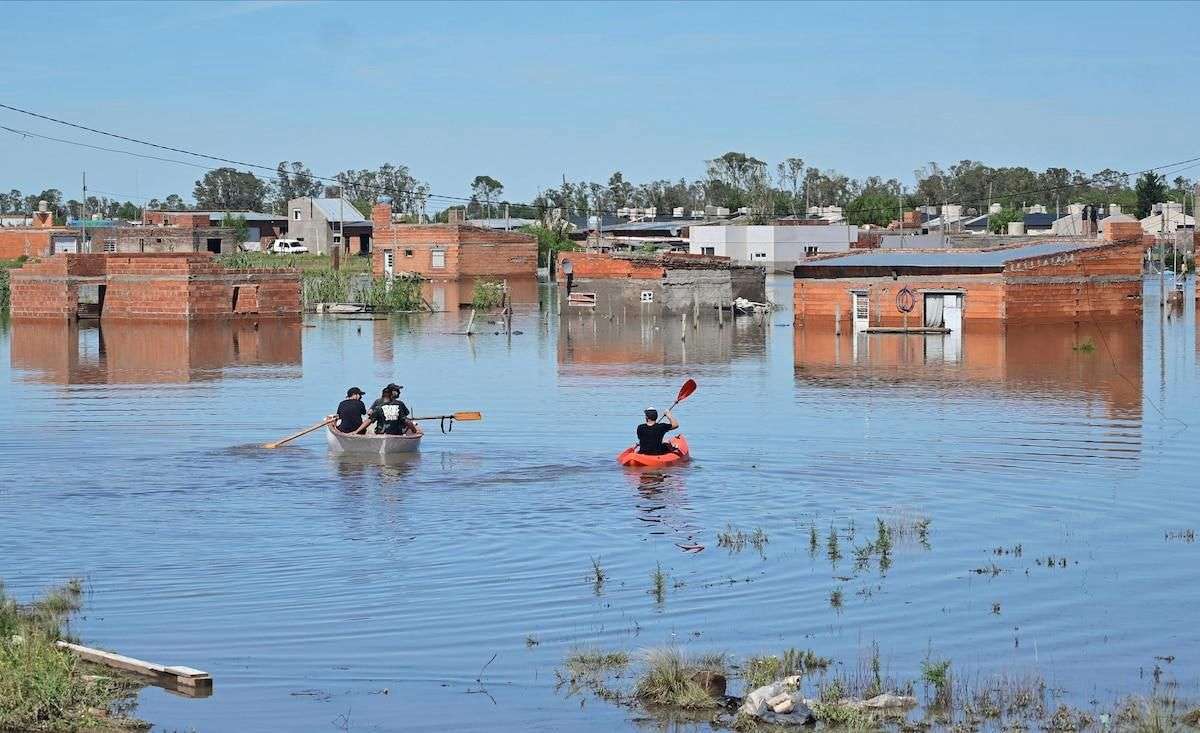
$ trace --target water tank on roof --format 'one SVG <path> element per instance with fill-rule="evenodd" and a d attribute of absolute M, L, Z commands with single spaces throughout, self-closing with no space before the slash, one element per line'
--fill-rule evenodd
<path fill-rule="evenodd" d="M 684 218 L 684 207 L 674 207 L 672 210 L 672 216 L 676 218 Z"/>
<path fill-rule="evenodd" d="M 991 213 L 997 213 L 1001 211 L 1003 207 L 999 202 L 990 204 L 988 212 Z"/>
<path fill-rule="evenodd" d="M 39 200 L 38 205 L 38 211 L 45 214 L 48 210 L 48 202 L 44 200 Z"/>
<path fill-rule="evenodd" d="M 1023 221 L 1015 221 L 1013 222 L 1009 222 L 1007 232 L 1010 235 L 1025 235 L 1025 225 Z"/>

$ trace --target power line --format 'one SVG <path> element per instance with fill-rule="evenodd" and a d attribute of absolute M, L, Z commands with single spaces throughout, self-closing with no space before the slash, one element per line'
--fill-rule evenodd
<path fill-rule="evenodd" d="M 92 133 L 158 149 L 232 165 L 278 173 L 278 168 L 190 150 L 184 148 L 161 144 L 68 121 L 6 104 L 0 103 L 0 108 L 39 119 Z M 1010 201 L 1017 197 L 1049 193 L 1111 181 L 1096 174 L 1085 180 L 1037 189 L 1030 189 L 994 195 L 992 199 L 1006 199 Z M 58 142 L 188 165 L 203 167 L 196 164 L 96 146 L 8 128 L 2 128 L 17 134 L 34 136 Z M 407 195 L 419 198 L 471 203 L 477 200 L 473 197 L 452 196 L 430 192 L 406 191 Z M 1134 176 L 1161 171 L 1180 166 L 1200 162 L 1200 156 L 1149 168 L 1128 174 Z M 345 183 L 336 177 L 323 176 L 310 173 L 303 176 L 312 180 L 333 183 L 343 187 Z M 509 206 L 522 207 L 543 213 L 547 206 L 534 203 L 509 202 Z M 353 188 L 385 195 L 392 193 L 380 186 L 357 185 Z M 980 204 L 983 200 L 965 199 L 942 202 L 949 205 L 967 206 Z M 857 209 L 857 213 L 891 212 L 892 208 L 890 204 L 886 206 Z M 618 210 L 587 207 L 587 214 L 617 214 Z"/>

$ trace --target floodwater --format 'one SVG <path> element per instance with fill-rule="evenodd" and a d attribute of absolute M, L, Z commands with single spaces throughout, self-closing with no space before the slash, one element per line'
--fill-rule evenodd
<path fill-rule="evenodd" d="M 555 690 L 555 670 L 569 651 L 582 646 L 636 650 L 667 644 L 740 656 L 801 646 L 853 666 L 877 643 L 886 675 L 914 679 L 926 655 L 949 659 L 959 677 L 1036 672 L 1066 701 L 1085 708 L 1173 681 L 1181 697 L 1200 698 L 1200 657 L 1195 630 L 1199 548 L 1186 532 L 1200 527 L 1195 494 L 1200 423 L 1197 336 L 1190 289 L 1184 312 L 1160 326 L 1156 283 L 1147 286 L 1145 324 L 967 335 L 961 342 L 796 329 L 787 310 L 679 335 L 679 324 L 558 316 L 530 304 L 517 311 L 515 335 L 456 336 L 466 319 L 457 313 L 377 321 L 310 317 L 303 325 L 45 327 L 0 325 L 0 577 L 22 598 L 74 575 L 86 578 L 87 606 L 75 630 L 87 643 L 137 657 L 209 670 L 216 680 L 212 698 L 192 700 L 150 687 L 136 712 L 161 730 L 318 731 L 635 729 L 638 712 Z M 373 392 L 394 379 L 417 413 L 480 409 L 486 418 L 441 434 L 432 422 L 418 458 L 386 464 L 335 459 L 319 434 L 272 452 L 256 447 L 321 419 L 351 384 Z M 687 376 L 701 387 L 677 412 L 695 452 L 693 464 L 661 474 L 630 473 L 614 464 L 646 405 L 666 407 Z M 899 537 L 889 567 L 857 566 L 853 549 L 873 536 L 877 517 L 901 527 L 928 518 L 927 538 Z M 717 533 L 727 528 L 768 535 L 762 550 L 718 548 Z M 659 563 L 670 579 L 661 604 L 650 592 L 650 573 Z M 790 280 L 772 280 L 774 299 L 789 304 Z M 608 574 L 598 589 L 589 578 L 594 558 Z M 842 557 L 831 561 L 827 538 L 838 532 Z"/>

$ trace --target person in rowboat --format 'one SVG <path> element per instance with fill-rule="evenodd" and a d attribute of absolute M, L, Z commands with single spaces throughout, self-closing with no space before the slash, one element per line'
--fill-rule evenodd
<path fill-rule="evenodd" d="M 645 422 L 637 427 L 638 453 L 646 455 L 662 455 L 677 452 L 674 447 L 664 442 L 664 439 L 669 432 L 679 428 L 679 424 L 668 409 L 664 416 L 668 419 L 670 423 L 659 423 L 657 409 L 647 408 L 645 412 Z"/>
<path fill-rule="evenodd" d="M 399 398 L 401 386 L 390 384 L 385 389 L 385 398 L 381 397 L 368 413 L 367 428 L 374 423 L 376 434 L 401 435 L 407 432 L 415 432 L 415 425 L 406 418 L 410 414 L 407 407 Z"/>
<path fill-rule="evenodd" d="M 347 390 L 346 398 L 338 405 L 337 412 L 338 419 L 336 423 L 337 429 L 344 433 L 353 433 L 359 431 L 363 424 L 363 417 L 368 413 L 362 399 L 365 393 L 359 387 L 352 387 Z"/>

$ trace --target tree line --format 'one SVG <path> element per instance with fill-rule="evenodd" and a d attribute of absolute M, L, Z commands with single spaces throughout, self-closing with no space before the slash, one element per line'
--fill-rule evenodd
<path fill-rule="evenodd" d="M 616 170 L 605 182 L 565 180 L 540 192 L 531 203 L 514 203 L 503 199 L 504 183 L 489 175 L 478 175 L 469 183 L 470 197 L 431 216 L 445 222 L 450 208 L 464 210 L 468 217 L 510 216 L 543 219 L 555 210 L 566 216 L 613 212 L 626 207 L 655 208 L 660 216 L 682 208 L 687 215 L 711 205 L 736 210 L 747 208 L 751 222 L 767 222 L 782 216 L 803 217 L 812 206 L 840 206 L 851 224 L 886 224 L 898 218 L 902 211 L 925 205 L 962 204 L 966 213 L 986 213 L 991 203 L 999 203 L 1010 218 L 1026 206 L 1043 205 L 1049 211 L 1065 210 L 1067 203 L 1121 204 L 1122 210 L 1144 218 L 1156 202 L 1177 201 L 1192 211 L 1194 181 L 1179 175 L 1169 182 L 1164 175 L 1147 171 L 1131 182 L 1131 174 L 1107 168 L 1092 174 L 1053 166 L 1041 172 L 1024 167 L 994 167 L 968 159 L 945 167 L 932 162 L 914 171 L 915 187 L 908 188 L 897 179 L 872 176 L 853 178 L 832 169 L 821 169 L 798 157 L 789 157 L 772 165 L 749 154 L 732 151 L 705 162 L 705 176 L 697 179 L 660 179 L 634 184 Z M 366 216 L 377 201 L 390 201 L 394 213 L 412 218 L 424 215 L 432 195 L 428 184 L 415 178 L 406 165 L 386 163 L 375 169 L 346 169 L 329 180 L 318 177 L 300 161 L 279 162 L 273 180 L 227 166 L 211 170 L 195 181 L 191 204 L 175 193 L 146 201 L 147 208 L 173 210 L 265 211 L 284 215 L 288 200 L 308 196 L 337 196 L 339 192 Z M 28 196 L 15 189 L 0 195 L 0 213 L 30 213 L 45 199 L 59 219 L 78 216 L 83 207 L 54 188 Z M 137 219 L 142 209 L 132 202 L 89 196 L 86 212 L 110 218 Z"/>

